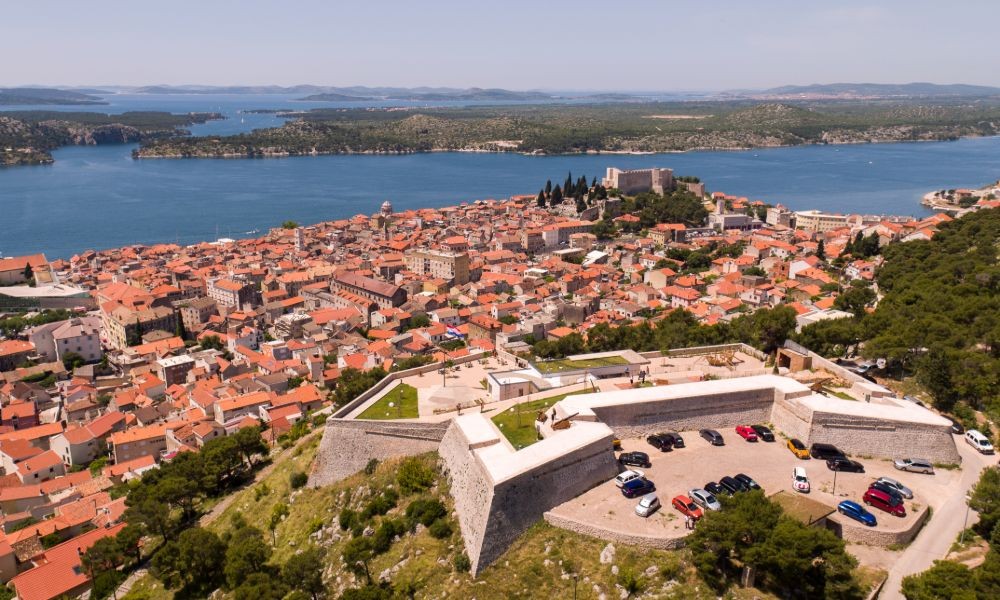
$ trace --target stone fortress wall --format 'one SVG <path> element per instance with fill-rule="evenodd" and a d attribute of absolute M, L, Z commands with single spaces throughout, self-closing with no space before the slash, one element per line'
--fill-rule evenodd
<path fill-rule="evenodd" d="M 686 431 L 707 427 L 726 428 L 743 423 L 771 422 L 777 431 L 808 444 L 819 442 L 833 443 L 849 454 L 880 458 L 919 457 L 953 464 L 961 461 L 947 420 L 911 403 L 880 398 L 878 403 L 851 401 L 821 396 L 796 380 L 772 375 L 568 396 L 554 407 L 557 420 L 570 418 L 571 427 L 553 431 L 550 421 L 539 428 L 545 439 L 516 453 L 486 416 L 475 412 L 453 420 L 439 449 L 451 481 L 460 526 L 475 574 L 500 556 L 517 537 L 552 508 L 612 478 L 619 470 L 610 446 L 613 437 L 641 437 L 667 429 Z"/>

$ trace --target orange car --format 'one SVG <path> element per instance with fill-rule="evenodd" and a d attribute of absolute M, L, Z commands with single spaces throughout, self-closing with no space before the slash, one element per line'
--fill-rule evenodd
<path fill-rule="evenodd" d="M 703 512 L 701 508 L 691 500 L 691 498 L 683 494 L 677 496 L 672 499 L 672 503 L 673 507 L 686 516 L 691 517 L 697 520 L 703 518 Z"/>
<path fill-rule="evenodd" d="M 808 448 L 799 440 L 795 438 L 792 438 L 787 441 L 787 448 L 798 458 L 805 460 L 810 458 L 810 454 Z"/>

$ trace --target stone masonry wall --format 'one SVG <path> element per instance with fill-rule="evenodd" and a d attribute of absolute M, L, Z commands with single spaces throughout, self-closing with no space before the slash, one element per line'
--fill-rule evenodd
<path fill-rule="evenodd" d="M 591 523 L 583 522 L 550 512 L 545 512 L 544 517 L 545 521 L 554 526 L 581 534 L 615 543 L 621 543 L 642 548 L 668 550 L 678 549 L 685 546 L 685 538 L 665 538 L 624 533 L 597 526 Z"/>
<path fill-rule="evenodd" d="M 595 407 L 594 412 L 598 420 L 608 425 L 621 437 L 641 437 L 667 429 L 687 431 L 710 427 L 715 428 L 734 427 L 740 424 L 766 422 L 770 420 L 774 394 L 772 388 L 751 391 L 709 395 L 650 402 L 625 404 L 609 407 Z"/>
<path fill-rule="evenodd" d="M 494 491 L 483 546 L 480 551 L 477 563 L 473 563 L 473 573 L 493 562 L 525 531 L 540 519 L 549 509 L 572 499 L 592 488 L 616 476 L 619 470 L 612 451 L 612 439 L 610 435 L 598 441 L 575 451 L 566 454 L 554 461 L 498 484 Z"/>
<path fill-rule="evenodd" d="M 385 460 L 389 458 L 415 455 L 436 450 L 444 431 L 444 424 L 407 423 L 330 419 L 324 431 L 309 480 L 310 487 L 319 487 L 332 484 L 362 470 L 371 459 Z"/>
<path fill-rule="evenodd" d="M 846 453 L 857 455 L 891 459 L 909 457 L 925 458 L 934 462 L 957 464 L 962 461 L 948 425 L 933 425 L 896 421 L 884 421 L 845 415 L 820 412 L 814 412 L 807 443 L 825 442 L 833 444 Z"/>
<path fill-rule="evenodd" d="M 855 543 L 876 546 L 888 546 L 896 544 L 906 544 L 912 541 L 920 531 L 930 516 L 931 512 L 925 508 L 918 518 L 907 528 L 898 530 L 888 530 L 871 528 L 839 515 L 832 515 L 827 520 L 827 527 L 848 543 Z M 880 521 L 887 518 L 894 518 L 889 516 L 883 516 L 880 512 L 878 516 Z"/>
<path fill-rule="evenodd" d="M 472 569 L 473 574 L 477 573 L 484 565 L 481 560 L 481 553 L 494 492 L 493 483 L 486 470 L 469 448 L 469 443 L 457 426 L 453 424 L 446 433 L 439 448 L 439 454 L 447 470 L 460 528 Z"/>
<path fill-rule="evenodd" d="M 803 405 L 785 400 L 776 399 L 772 411 L 771 422 L 776 430 L 791 438 L 796 438 L 806 443 L 809 437 L 812 418 L 812 411 Z"/>

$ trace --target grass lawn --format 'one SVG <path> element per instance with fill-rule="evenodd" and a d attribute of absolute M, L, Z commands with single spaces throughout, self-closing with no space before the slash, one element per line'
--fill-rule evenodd
<path fill-rule="evenodd" d="M 847 393 L 829 388 L 824 388 L 825 392 L 837 398 L 845 400 L 853 401 L 857 401 L 857 399 Z"/>
<path fill-rule="evenodd" d="M 552 374 L 577 370 L 598 368 L 602 367 L 628 364 L 627 360 L 619 356 L 604 357 L 579 360 L 561 359 L 542 361 L 533 364 L 538 371 L 543 374 Z"/>
<path fill-rule="evenodd" d="M 400 419 L 412 419 L 418 417 L 417 389 L 407 384 L 400 384 L 394 388 L 363 412 L 356 418 L 375 420 Z M 392 408 L 388 405 L 393 402 Z"/>
<path fill-rule="evenodd" d="M 492 420 L 515 449 L 519 450 L 538 441 L 534 424 L 537 413 L 546 410 L 569 395 L 592 393 L 592 390 L 580 390 L 538 400 L 523 403 L 514 406 L 493 417 Z M 518 427 L 518 409 L 520 413 L 520 427 Z"/>

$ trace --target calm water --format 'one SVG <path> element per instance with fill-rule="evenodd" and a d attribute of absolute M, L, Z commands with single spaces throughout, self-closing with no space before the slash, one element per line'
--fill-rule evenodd
<path fill-rule="evenodd" d="M 599 177 L 609 165 L 627 168 L 666 166 L 678 173 L 701 176 L 710 191 L 722 191 L 800 209 L 919 215 L 928 214 L 919 204 L 920 196 L 931 189 L 978 186 L 1000 177 L 1000 137 L 933 143 L 801 147 L 733 152 L 698 152 L 681 154 L 532 157 L 504 154 L 444 153 L 398 156 L 335 156 L 245 160 L 132 160 L 133 145 L 64 148 L 55 152 L 55 165 L 0 169 L 0 255 L 45 252 L 50 258 L 67 257 L 86 248 L 107 248 L 139 242 L 195 242 L 223 236 L 238 237 L 274 226 L 288 219 L 309 223 L 376 211 L 383 200 L 390 199 L 396 209 L 446 205 L 478 199 L 501 198 L 518 193 L 536 193 L 548 178 L 560 183 L 568 173 Z M 120 112 L 124 110 L 220 111 L 231 118 L 195 127 L 195 134 L 226 133 L 281 123 L 274 115 L 246 115 L 238 111 L 255 108 L 305 107 L 303 103 L 276 96 L 230 97 L 160 96 L 117 98 L 112 106 L 81 107 L 99 112 Z"/>

